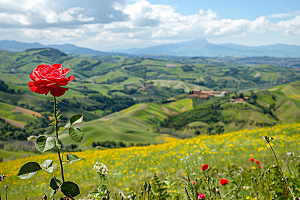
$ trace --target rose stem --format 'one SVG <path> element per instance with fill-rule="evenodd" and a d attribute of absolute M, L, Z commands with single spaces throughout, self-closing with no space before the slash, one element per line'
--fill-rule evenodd
<path fill-rule="evenodd" d="M 58 129 L 57 114 L 57 101 L 55 95 L 54 97 L 54 116 L 55 120 L 54 118 L 55 122 L 55 132 L 57 140 L 58 140 Z M 61 171 L 62 181 L 65 182 L 64 177 L 63 166 L 61 157 L 60 153 L 60 149 L 58 148 L 57 147 L 57 151 L 60 163 L 61 169 Z"/>

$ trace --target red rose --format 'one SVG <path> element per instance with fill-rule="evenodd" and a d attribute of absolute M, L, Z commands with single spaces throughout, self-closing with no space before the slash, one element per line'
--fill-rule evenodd
<path fill-rule="evenodd" d="M 260 164 L 260 161 L 255 161 L 256 164 Z"/>
<path fill-rule="evenodd" d="M 226 179 L 220 179 L 220 184 L 222 185 L 226 185 L 228 182 L 228 180 Z"/>
<path fill-rule="evenodd" d="M 254 158 L 250 158 L 250 160 L 252 163 L 255 159 Z"/>
<path fill-rule="evenodd" d="M 201 193 L 198 195 L 198 199 L 205 199 L 205 197 L 203 193 Z"/>
<path fill-rule="evenodd" d="M 71 81 L 75 79 L 75 76 L 65 77 L 68 73 L 70 69 L 63 69 L 61 64 L 54 64 L 52 65 L 38 65 L 36 69 L 35 68 L 31 74 L 30 73 L 30 77 L 33 81 L 28 82 L 28 86 L 30 87 L 31 91 L 39 94 L 43 94 L 47 95 L 49 91 L 52 96 L 59 97 L 63 95 L 68 88 L 60 87 L 66 85 Z"/>
<path fill-rule="evenodd" d="M 202 170 L 204 171 L 208 169 L 208 164 L 204 164 L 203 166 L 202 164 Z"/>

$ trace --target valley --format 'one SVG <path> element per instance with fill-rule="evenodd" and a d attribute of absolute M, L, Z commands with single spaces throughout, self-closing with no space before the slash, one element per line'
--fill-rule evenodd
<path fill-rule="evenodd" d="M 271 126 L 280 123 L 288 123 L 300 120 L 299 107 L 300 85 L 299 81 L 300 69 L 294 66 L 284 67 L 268 64 L 250 65 L 245 63 L 253 58 L 244 59 L 245 65 L 239 65 L 242 59 L 228 57 L 222 60 L 218 58 L 200 57 L 177 59 L 164 58 L 156 59 L 144 57 L 140 58 L 130 58 L 126 56 L 107 56 L 101 60 L 97 57 L 90 56 L 80 57 L 74 57 L 55 49 L 47 48 L 31 49 L 17 53 L 0 51 L 0 116 L 2 120 L 3 127 L 7 127 L 6 122 L 18 126 L 11 132 L 2 131 L 0 135 L 3 141 L 2 147 L 15 141 L 24 140 L 31 134 L 42 135 L 45 131 L 51 134 L 52 127 L 34 127 L 35 120 L 51 123 L 52 104 L 51 96 L 39 95 L 31 92 L 27 85 L 30 80 L 29 75 L 38 64 L 62 63 L 63 67 L 70 69 L 70 75 L 74 75 L 76 79 L 68 85 L 69 89 L 66 94 L 59 98 L 59 109 L 63 115 L 60 119 L 61 124 L 66 123 L 67 118 L 78 113 L 84 114 L 84 122 L 80 125 L 85 135 L 83 143 L 78 146 L 63 132 L 60 136 L 65 148 L 70 147 L 77 149 L 84 148 L 87 144 L 107 141 L 112 142 L 121 142 L 126 146 L 155 144 L 164 142 L 166 137 L 177 139 L 191 138 L 201 134 L 219 134 L 244 129 L 252 129 L 256 127 Z M 223 96 L 204 99 L 192 99 L 188 97 L 195 89 L 205 91 L 228 91 L 229 93 Z M 248 97 L 250 98 L 238 103 L 230 100 Z M 257 62 L 262 59 L 257 57 Z"/>

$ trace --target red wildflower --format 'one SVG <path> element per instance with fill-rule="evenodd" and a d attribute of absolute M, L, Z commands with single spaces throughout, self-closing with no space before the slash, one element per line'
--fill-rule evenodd
<path fill-rule="evenodd" d="M 198 199 L 205 199 L 205 195 L 202 193 L 201 193 L 198 195 Z"/>
<path fill-rule="evenodd" d="M 202 170 L 204 171 L 208 169 L 208 164 L 204 164 L 203 166 L 202 164 Z"/>
<path fill-rule="evenodd" d="M 220 179 L 220 184 L 222 185 L 226 185 L 228 182 L 228 180 L 226 179 Z"/>
<path fill-rule="evenodd" d="M 194 186 L 196 183 L 194 180 L 193 182 Z"/>
<path fill-rule="evenodd" d="M 256 164 L 260 164 L 260 161 L 255 161 Z"/>
<path fill-rule="evenodd" d="M 75 79 L 75 76 L 65 77 L 69 72 L 69 69 L 63 69 L 61 64 L 54 64 L 52 65 L 38 65 L 33 71 L 30 75 L 30 77 L 33 81 L 29 81 L 28 86 L 30 87 L 31 91 L 39 94 L 43 94 L 47 95 L 49 91 L 52 96 L 59 97 L 63 95 L 68 88 L 61 87 L 61 86 L 65 86 L 71 81 Z"/>
<path fill-rule="evenodd" d="M 258 168 L 260 169 L 261 167 L 259 164 Z"/>
<path fill-rule="evenodd" d="M 250 158 L 250 160 L 252 163 L 255 159 L 254 158 Z"/>

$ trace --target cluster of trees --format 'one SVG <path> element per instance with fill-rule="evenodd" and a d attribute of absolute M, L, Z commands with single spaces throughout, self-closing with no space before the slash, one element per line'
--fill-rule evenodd
<path fill-rule="evenodd" d="M 181 69 L 185 72 L 191 71 L 189 72 L 195 71 L 193 70 L 194 66 L 190 65 L 192 66 L 188 65 L 183 65 L 185 66 L 181 66 Z"/>
<path fill-rule="evenodd" d="M 19 90 L 15 91 L 15 89 L 9 88 L 8 85 L 6 85 L 4 81 L 0 80 L 0 91 L 13 94 L 21 94 L 21 91 Z"/>
<path fill-rule="evenodd" d="M 46 133 L 44 132 L 51 133 L 52 133 L 53 127 L 49 127 L 50 121 L 48 118 L 49 117 L 41 116 L 32 121 L 27 123 L 24 128 L 17 127 L 9 123 L 2 119 L 0 119 L 0 140 L 2 141 L 15 140 L 27 140 L 27 137 L 31 135 L 40 135 Z"/>
<path fill-rule="evenodd" d="M 179 114 L 171 117 L 163 122 L 160 123 L 161 127 L 166 127 L 173 128 L 177 130 L 193 122 L 198 121 L 204 122 L 209 124 L 212 123 L 220 121 L 220 116 L 222 115 L 220 111 L 210 108 L 212 107 L 206 106 L 208 107 L 201 107 L 188 111 Z"/>
<path fill-rule="evenodd" d="M 135 75 L 135 76 L 145 79 L 146 77 L 146 73 L 149 71 L 147 67 L 143 65 L 136 65 L 129 67 L 125 67 L 125 69 L 129 71 Z"/>
<path fill-rule="evenodd" d="M 19 127 L 14 126 L 11 124 L 7 122 L 3 119 L 0 118 L 0 141 L 6 141 L 10 139 L 21 140 L 25 140 L 26 138 L 25 130 Z"/>
<path fill-rule="evenodd" d="M 88 97 L 90 99 L 98 103 L 99 104 L 94 105 L 95 107 L 91 110 L 95 110 L 99 109 L 104 110 L 109 110 L 112 112 L 116 112 L 127 108 L 137 103 L 138 102 L 132 99 L 133 98 L 119 96 L 115 96 L 112 98 L 105 96 L 102 95 L 102 94 L 98 94 L 96 95 L 92 95 Z M 86 110 L 88 110 L 87 108 Z"/>

